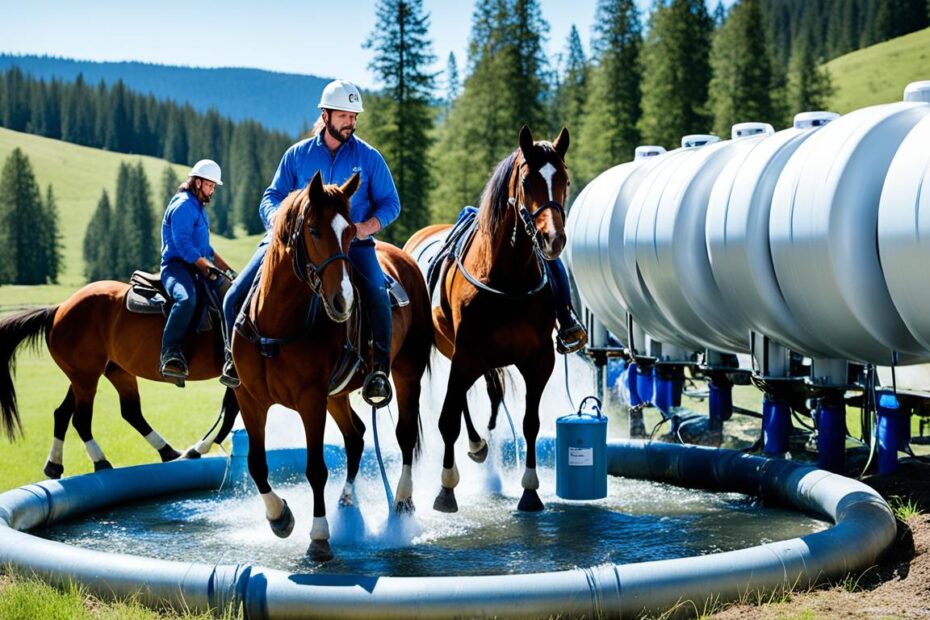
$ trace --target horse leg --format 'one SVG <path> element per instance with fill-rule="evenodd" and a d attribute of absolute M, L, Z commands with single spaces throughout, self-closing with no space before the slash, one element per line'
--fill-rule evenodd
<path fill-rule="evenodd" d="M 453 490 L 459 482 L 459 473 L 455 465 L 454 446 L 460 432 L 467 391 L 482 373 L 481 369 L 475 363 L 472 356 L 462 353 L 458 348 L 453 358 L 447 390 L 439 420 L 439 428 L 444 444 L 444 450 L 441 489 L 434 503 L 434 510 L 445 512 L 456 512 L 458 509 Z"/>
<path fill-rule="evenodd" d="M 227 387 L 224 394 L 219 417 L 211 428 L 198 443 L 188 449 L 184 454 L 185 459 L 196 459 L 207 453 L 215 442 L 218 446 L 224 441 L 231 431 L 236 418 L 240 411 L 235 391 Z"/>
<path fill-rule="evenodd" d="M 182 456 L 164 438 L 147 423 L 142 414 L 137 381 L 136 377 L 112 362 L 109 362 L 104 373 L 119 395 L 121 414 L 124 420 L 128 423 L 158 452 L 163 463 L 174 460 Z"/>
<path fill-rule="evenodd" d="M 329 543 L 330 534 L 326 513 L 324 490 L 329 475 L 324 458 L 324 436 L 326 417 L 326 395 L 318 390 L 311 389 L 302 401 L 299 411 L 303 420 L 305 430 L 307 447 L 307 464 L 306 475 L 313 493 L 313 523 L 310 534 L 311 542 L 307 552 L 312 561 L 323 562 L 331 560 L 333 556 Z"/>
<path fill-rule="evenodd" d="M 466 397 L 463 407 L 462 413 L 465 423 L 469 446 L 467 453 L 470 459 L 477 463 L 483 463 L 486 459 L 488 455 L 488 445 L 485 439 L 480 436 L 475 427 L 472 420 Z"/>
<path fill-rule="evenodd" d="M 51 479 L 60 479 L 63 474 L 63 445 L 68 426 L 74 413 L 75 403 L 73 390 L 70 385 L 62 404 L 54 411 L 54 421 L 53 440 L 49 455 L 43 471 L 46 476 Z"/>
<path fill-rule="evenodd" d="M 265 516 L 273 533 L 280 538 L 287 538 L 293 530 L 295 523 L 293 514 L 287 503 L 272 490 L 268 480 L 268 470 L 265 446 L 265 426 L 268 407 L 243 394 L 239 394 L 239 402 L 242 407 L 242 417 L 249 439 L 249 448 L 247 462 L 250 475 L 255 483 L 265 507 Z"/>
<path fill-rule="evenodd" d="M 412 477 L 412 462 L 420 441 L 420 414 L 419 403 L 421 392 L 421 379 L 425 371 L 428 358 L 404 347 L 397 355 L 392 366 L 399 412 L 395 434 L 402 453 L 402 472 L 396 488 L 394 510 L 398 513 L 411 513 L 415 511 L 412 495 L 413 484 Z"/>
<path fill-rule="evenodd" d="M 359 469 L 364 446 L 365 425 L 352 408 L 346 394 L 330 398 L 328 405 L 330 411 L 344 438 L 346 458 L 346 481 L 340 496 L 339 503 L 340 507 L 350 507 L 356 504 L 354 485 Z"/>
<path fill-rule="evenodd" d="M 535 512 L 543 510 L 544 506 L 538 494 L 539 483 L 536 471 L 536 441 L 540 425 L 539 418 L 539 406 L 542 394 L 554 366 L 554 354 L 550 346 L 538 356 L 529 358 L 516 365 L 524 378 L 526 386 L 526 405 L 523 423 L 523 430 L 526 443 L 526 464 L 522 482 L 524 491 L 518 506 L 519 511 Z"/>
<path fill-rule="evenodd" d="M 100 375 L 87 375 L 80 377 L 71 376 L 74 395 L 74 412 L 72 420 L 72 424 L 80 437 L 91 460 L 94 464 L 95 471 L 99 471 L 112 468 L 112 466 L 93 437 L 92 428 L 93 404 Z"/>

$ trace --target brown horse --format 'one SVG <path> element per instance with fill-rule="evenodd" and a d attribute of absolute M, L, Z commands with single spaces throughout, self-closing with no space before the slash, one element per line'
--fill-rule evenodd
<path fill-rule="evenodd" d="M 344 506 L 354 503 L 354 481 L 360 465 L 365 425 L 350 406 L 348 393 L 362 385 L 361 372 L 346 385 L 330 389 L 332 376 L 348 338 L 346 323 L 353 315 L 354 297 L 347 252 L 356 231 L 349 214 L 349 199 L 360 183 L 356 173 L 342 186 L 324 185 L 318 172 L 307 187 L 288 196 L 280 206 L 272 239 L 248 311 L 249 320 L 264 337 L 279 343 L 272 357 L 263 356 L 260 343 L 238 331 L 233 339 L 233 356 L 242 382 L 237 394 L 249 440 L 248 468 L 265 504 L 265 514 L 275 535 L 286 538 L 295 526 L 291 509 L 269 486 L 265 446 L 265 431 L 268 408 L 275 403 L 295 409 L 303 419 L 307 448 L 307 477 L 313 492 L 313 524 L 308 555 L 317 562 L 332 559 L 323 490 L 328 476 L 323 456 L 323 440 L 327 406 L 344 437 L 348 470 L 340 501 Z M 417 265 L 397 247 L 379 243 L 376 251 L 383 270 L 404 286 L 411 303 L 393 310 L 391 360 L 399 413 L 396 436 L 402 452 L 403 467 L 395 498 L 395 511 L 413 510 L 411 466 L 419 438 L 419 409 L 420 381 L 427 367 L 434 337 L 426 288 Z M 326 310 L 313 321 L 306 320 L 314 303 Z"/>
<path fill-rule="evenodd" d="M 489 393 L 494 391 L 494 370 L 514 364 L 526 382 L 526 398 L 523 430 L 526 443 L 526 467 L 522 480 L 524 492 L 517 508 L 526 512 L 544 509 L 537 492 L 539 481 L 535 470 L 540 398 L 555 363 L 552 336 L 555 319 L 551 289 L 546 285 L 546 269 L 543 261 L 558 257 L 565 245 L 563 205 L 569 190 L 564 158 L 569 145 L 569 134 L 564 128 L 554 142 L 534 142 L 530 130 L 524 126 L 519 134 L 519 148 L 499 164 L 485 188 L 479 203 L 477 228 L 458 262 L 452 261 L 439 278 L 440 304 L 432 310 L 437 343 L 441 352 L 451 359 L 451 372 L 438 426 L 444 441 L 442 487 L 433 508 L 449 513 L 458 510 L 453 490 L 460 480 L 454 457 L 454 445 L 458 437 L 468 389 L 482 375 L 489 379 Z M 431 227 L 416 233 L 404 247 L 415 256 L 418 246 L 441 230 Z M 476 449 L 470 419 L 466 418 L 472 447 Z"/>
<path fill-rule="evenodd" d="M 13 440 L 20 425 L 15 389 L 12 379 L 16 348 L 24 341 L 34 343 L 43 334 L 51 356 L 69 379 L 70 384 L 62 403 L 54 412 L 54 437 L 44 472 L 49 478 L 60 478 L 64 470 L 62 463 L 63 444 L 69 422 L 73 424 L 98 472 L 112 467 L 92 435 L 93 406 L 99 379 L 104 375 L 118 392 L 122 417 L 148 441 L 165 462 L 182 456 L 145 421 L 141 409 L 137 378 L 166 382 L 159 372 L 159 355 L 165 319 L 160 315 L 132 313 L 126 309 L 125 297 L 129 284 L 113 281 L 98 281 L 83 287 L 60 305 L 27 311 L 0 319 L 0 409 L 6 434 Z M 190 380 L 204 380 L 218 377 L 224 361 L 220 328 L 198 334 L 192 334 L 185 344 L 185 354 L 190 363 Z M 206 452 L 214 441 L 220 442 L 228 432 L 238 408 L 234 393 L 227 389 L 221 414 L 228 424 L 214 426 L 204 439 L 184 455 L 192 458 Z"/>

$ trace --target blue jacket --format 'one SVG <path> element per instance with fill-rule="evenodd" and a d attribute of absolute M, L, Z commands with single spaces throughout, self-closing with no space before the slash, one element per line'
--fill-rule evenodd
<path fill-rule="evenodd" d="M 325 143 L 321 134 L 294 144 L 284 154 L 270 186 L 266 189 L 259 208 L 261 218 L 267 231 L 271 229 L 273 216 L 285 197 L 294 190 L 306 187 L 316 172 L 320 171 L 325 184 L 343 184 L 356 172 L 360 172 L 360 186 L 351 199 L 350 215 L 354 223 L 364 222 L 375 215 L 383 228 L 396 219 L 400 210 L 400 202 L 392 176 L 382 156 L 375 148 L 353 135 L 332 156 Z"/>
<path fill-rule="evenodd" d="M 183 191 L 176 194 L 169 203 L 166 209 L 162 225 L 162 255 L 161 264 L 165 265 L 170 261 L 179 259 L 187 263 L 194 263 L 201 256 L 213 261 L 214 251 L 210 244 L 209 231 L 209 221 L 205 208 L 190 192 Z"/>

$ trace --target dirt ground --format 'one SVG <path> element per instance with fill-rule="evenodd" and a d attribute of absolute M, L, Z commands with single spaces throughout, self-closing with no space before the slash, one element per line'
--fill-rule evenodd
<path fill-rule="evenodd" d="M 861 481 L 877 490 L 891 503 L 911 500 L 922 513 L 898 524 L 898 535 L 895 543 L 876 566 L 859 575 L 855 575 L 842 584 L 802 593 L 792 593 L 785 601 L 762 605 L 744 604 L 730 607 L 712 616 L 718 619 L 741 619 L 745 618 L 779 620 L 796 619 L 808 620 L 842 618 L 866 619 L 889 618 L 930 618 L 930 462 L 903 459 L 896 474 L 867 476 Z"/>

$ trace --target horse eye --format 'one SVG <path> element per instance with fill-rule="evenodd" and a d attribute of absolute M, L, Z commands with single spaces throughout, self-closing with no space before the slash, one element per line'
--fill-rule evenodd
<path fill-rule="evenodd" d="M 311 227 L 308 227 L 310 233 L 313 238 L 319 238 L 320 236 L 318 229 L 314 227 L 310 226 Z"/>

